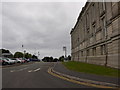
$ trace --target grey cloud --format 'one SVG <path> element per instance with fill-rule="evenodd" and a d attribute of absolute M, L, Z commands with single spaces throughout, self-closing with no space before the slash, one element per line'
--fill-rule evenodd
<path fill-rule="evenodd" d="M 2 30 L 3 40 L 3 48 L 5 48 L 10 49 L 13 53 L 18 50 L 21 50 L 21 45 L 24 44 L 24 49 L 33 53 L 36 51 L 40 51 L 41 55 L 41 57 L 48 55 L 55 56 L 53 57 L 58 57 L 63 54 L 62 48 L 64 45 L 67 46 L 68 54 L 70 54 L 70 31 L 71 29 L 74 25 L 79 14 L 82 5 L 83 7 L 84 3 L 57 3 L 53 2 L 41 3 L 34 3 L 28 2 L 24 3 L 20 2 L 22 3 L 3 3 L 2 10 L 2 17 L 3 15 L 2 22 L 3 26 Z"/>

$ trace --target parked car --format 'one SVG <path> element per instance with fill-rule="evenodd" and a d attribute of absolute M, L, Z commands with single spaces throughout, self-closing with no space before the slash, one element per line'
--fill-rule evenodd
<path fill-rule="evenodd" d="M 4 65 L 8 65 L 16 63 L 12 60 L 8 58 L 2 58 L 2 64 Z"/>
<path fill-rule="evenodd" d="M 2 65 L 3 61 L 1 57 L 0 58 L 0 65 Z"/>
<path fill-rule="evenodd" d="M 15 60 L 8 58 L 7 59 L 6 57 L 7 61 L 8 59 L 11 64 L 15 64 L 17 62 Z"/>
<path fill-rule="evenodd" d="M 13 64 L 17 63 L 17 62 L 15 58 L 13 58 L 9 60 L 12 60 Z"/>
<path fill-rule="evenodd" d="M 25 62 L 30 62 L 30 60 L 25 58 L 25 60 L 24 58 Z"/>
<path fill-rule="evenodd" d="M 18 63 L 22 63 L 22 60 L 18 59 L 20 58 L 15 58 L 17 64 Z"/>
<path fill-rule="evenodd" d="M 40 59 L 31 58 L 28 60 L 33 61 L 40 61 Z"/>
<path fill-rule="evenodd" d="M 21 61 L 21 63 L 25 63 L 25 60 L 23 58 L 19 58 Z"/>

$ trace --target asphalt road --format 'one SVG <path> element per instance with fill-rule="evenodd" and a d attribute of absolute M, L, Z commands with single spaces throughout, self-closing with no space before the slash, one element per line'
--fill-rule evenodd
<path fill-rule="evenodd" d="M 57 77 L 53 76 L 47 72 L 48 68 L 53 67 L 55 63 L 41 62 L 36 62 L 36 63 L 24 65 L 17 66 L 11 67 L 7 67 L 2 69 L 2 88 L 92 88 L 90 87 L 77 84 L 67 81 L 64 80 Z"/>

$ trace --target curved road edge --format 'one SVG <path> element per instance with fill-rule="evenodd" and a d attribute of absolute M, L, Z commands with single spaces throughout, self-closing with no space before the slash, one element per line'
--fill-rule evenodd
<path fill-rule="evenodd" d="M 109 88 L 116 89 L 120 89 L 118 85 L 110 83 L 104 82 L 95 81 L 86 79 L 84 79 L 72 76 L 58 72 L 54 70 L 55 64 L 54 67 L 50 67 L 47 72 L 52 75 L 56 77 L 60 78 L 67 81 L 79 84 L 83 85 L 88 86 L 99 88 Z"/>

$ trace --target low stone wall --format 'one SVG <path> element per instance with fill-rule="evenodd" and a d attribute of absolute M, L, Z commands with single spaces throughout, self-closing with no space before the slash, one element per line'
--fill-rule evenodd
<path fill-rule="evenodd" d="M 106 60 L 106 56 L 104 55 L 100 56 L 91 56 L 87 57 L 87 63 L 95 64 L 100 65 L 105 65 Z"/>
<path fill-rule="evenodd" d="M 86 57 L 80 57 L 79 60 L 81 62 L 86 62 Z"/>
<path fill-rule="evenodd" d="M 119 61 L 120 57 L 120 53 L 118 56 L 118 54 L 114 54 L 114 56 L 112 53 L 110 56 L 109 54 L 106 58 L 106 55 L 94 56 L 80 57 L 79 60 L 80 62 L 84 62 L 92 64 L 101 65 L 105 66 L 106 62 L 107 63 L 106 67 L 107 66 L 114 68 L 119 68 L 120 69 Z M 106 59 L 107 57 L 107 61 Z"/>
<path fill-rule="evenodd" d="M 107 66 L 111 67 L 118 68 L 120 69 L 119 61 L 120 59 L 120 54 L 110 54 L 112 55 L 108 55 L 108 57 Z"/>

